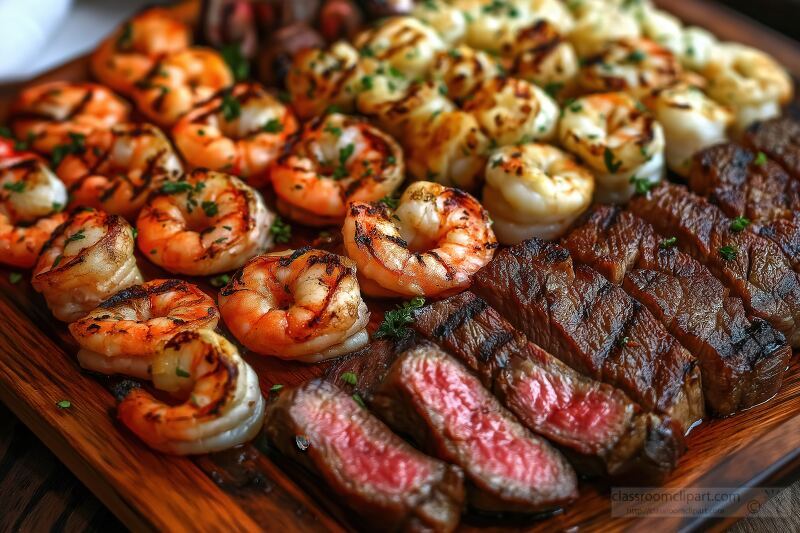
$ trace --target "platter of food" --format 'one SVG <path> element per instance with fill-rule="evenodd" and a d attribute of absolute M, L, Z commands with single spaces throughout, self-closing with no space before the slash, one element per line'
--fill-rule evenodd
<path fill-rule="evenodd" d="M 247 39 L 232 47 L 206 35 L 219 49 L 194 43 L 201 18 L 198 1 L 145 10 L 123 24 L 90 54 L 8 94 L 0 108 L 0 397 L 131 530 L 414 530 L 693 529 L 726 523 L 720 515 L 638 516 L 611 514 L 610 487 L 669 489 L 723 487 L 744 495 L 753 487 L 779 486 L 800 473 L 800 208 L 800 123 L 791 117 L 800 48 L 710 5 L 691 2 L 435 0 L 392 4 L 398 11 L 363 25 L 347 24 L 351 2 L 329 2 L 318 17 L 319 34 L 307 25 L 280 55 L 274 42 L 259 62 L 261 83 L 247 73 Z"/>

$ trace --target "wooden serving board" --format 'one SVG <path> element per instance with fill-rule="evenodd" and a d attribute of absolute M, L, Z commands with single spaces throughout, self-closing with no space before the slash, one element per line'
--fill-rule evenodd
<path fill-rule="evenodd" d="M 241 530 L 336 531 L 357 529 L 359 522 L 346 509 L 336 504 L 319 480 L 275 454 L 261 438 L 248 445 L 228 452 L 194 458 L 177 458 L 153 452 L 114 419 L 115 400 L 109 391 L 110 379 L 82 372 L 74 356 L 78 349 L 64 326 L 53 318 L 26 278 L 14 284 L 9 281 L 10 270 L 0 268 L 0 399 L 132 530 L 188 530 L 237 531 Z M 742 491 L 741 505 L 748 502 L 747 488 L 784 486 L 800 476 L 800 364 L 796 356 L 775 399 L 730 418 L 706 421 L 688 436 L 688 450 L 664 487 L 735 487 Z M 728 522 L 706 518 L 611 518 L 608 488 L 596 483 L 582 482 L 580 500 L 557 515 L 521 523 L 476 516 L 464 517 L 463 530 L 547 530 L 572 528 L 657 530 L 723 528 Z M 800 79 L 800 45 L 716 5 L 694 0 L 663 0 L 658 2 L 688 23 L 705 26 L 723 39 L 742 41 L 772 53 Z M 257 370 L 265 396 L 273 384 L 295 384 L 323 373 L 328 365 L 302 365 L 247 354 L 246 359 Z M 35 82 L 54 79 L 87 80 L 86 59 L 80 59 L 48 73 Z M 6 108 L 17 87 L 0 88 L 0 122 Z M 164 276 L 142 258 L 140 264 L 146 277 Z M 55 403 L 67 399 L 73 406 L 60 410 Z M 307 242 L 312 233 L 297 236 L 298 243 Z"/>

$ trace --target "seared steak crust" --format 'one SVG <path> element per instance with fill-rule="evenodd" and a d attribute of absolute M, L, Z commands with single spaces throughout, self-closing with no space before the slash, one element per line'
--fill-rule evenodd
<path fill-rule="evenodd" d="M 702 263 L 735 294 L 741 298 L 750 313 L 767 321 L 786 336 L 791 346 L 800 347 L 800 275 L 794 271 L 780 248 L 773 242 L 750 231 L 733 231 L 730 220 L 717 206 L 677 185 L 664 183 L 645 196 L 636 197 L 629 204 L 629 210 L 653 225 L 663 236 L 677 238 L 676 245 Z"/>
<path fill-rule="evenodd" d="M 779 163 L 796 179 L 800 179 L 800 123 L 789 117 L 781 117 L 750 125 L 743 138 L 744 143 L 755 151 L 760 151 Z"/>
<path fill-rule="evenodd" d="M 425 451 L 462 468 L 468 481 L 468 494 L 471 505 L 479 510 L 492 511 L 535 512 L 554 508 L 577 498 L 577 483 L 574 471 L 563 456 L 545 440 L 531 433 L 486 390 L 477 378 L 452 357 L 432 343 L 424 342 L 400 355 L 391 368 L 383 383 L 373 394 L 370 407 L 393 428 L 400 433 L 408 435 Z"/>
<path fill-rule="evenodd" d="M 636 216 L 617 207 L 597 207 L 585 223 L 563 239 L 562 243 L 576 259 L 595 268 L 615 284 L 622 285 L 626 292 L 645 305 L 700 362 L 705 400 L 714 415 L 725 416 L 760 403 L 772 397 L 778 390 L 791 353 L 783 335 L 759 318 L 750 321 L 747 317 L 741 299 L 730 296 L 726 287 L 698 262 L 674 246 L 666 246 L 664 238 L 656 233 L 651 225 Z"/>
<path fill-rule="evenodd" d="M 525 338 L 482 299 L 468 291 L 429 305 L 415 313 L 414 327 L 417 332 L 441 345 L 479 376 L 481 380 L 524 425 L 562 447 L 578 470 L 587 475 L 599 474 L 630 479 L 641 483 L 658 481 L 673 469 L 683 447 L 682 435 L 674 431 L 671 423 L 654 414 L 645 412 L 621 390 L 582 375 Z"/>
<path fill-rule="evenodd" d="M 501 251 L 493 261 L 475 275 L 473 289 L 531 340 L 579 372 L 620 388 L 645 409 L 669 416 L 685 432 L 704 415 L 699 372 L 694 359 L 664 328 L 648 310 L 591 268 L 581 265 L 574 265 L 569 252 L 557 244 L 533 239 Z"/>
<path fill-rule="evenodd" d="M 313 380 L 298 387 L 284 389 L 268 409 L 265 431 L 278 450 L 319 474 L 341 499 L 365 520 L 365 525 L 385 531 L 452 531 L 458 523 L 464 500 L 463 474 L 459 469 L 422 454 L 390 431 L 386 426 L 349 396 L 326 381 Z"/>

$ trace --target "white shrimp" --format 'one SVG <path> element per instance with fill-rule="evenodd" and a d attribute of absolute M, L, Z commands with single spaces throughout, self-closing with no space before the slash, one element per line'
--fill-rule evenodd
<path fill-rule="evenodd" d="M 425 0 L 416 4 L 411 14 L 416 18 L 427 24 L 433 28 L 447 45 L 452 46 L 459 44 L 464 39 L 467 28 L 467 20 L 465 15 L 462 11 L 442 0 Z"/>
<path fill-rule="evenodd" d="M 733 116 L 730 110 L 709 98 L 699 88 L 683 83 L 652 92 L 654 93 L 644 100 L 645 105 L 650 109 L 663 128 L 666 141 L 665 155 L 668 167 L 675 172 L 683 176 L 687 176 L 690 168 L 692 155 L 701 149 L 726 140 L 727 132 L 733 121 Z"/>
<path fill-rule="evenodd" d="M 426 81 L 412 84 L 404 91 L 393 94 L 388 98 L 382 100 L 378 97 L 367 99 L 359 99 L 358 105 L 360 113 L 371 117 L 381 129 L 397 139 L 403 140 L 409 127 L 422 121 L 429 121 L 436 116 L 456 109 L 455 104 L 446 96 L 447 92 L 446 86 L 442 82 Z"/>
<path fill-rule="evenodd" d="M 466 45 L 460 45 L 449 50 L 438 54 L 431 70 L 432 77 L 441 81 L 447 86 L 447 97 L 456 100 L 466 99 L 482 82 L 500 76 L 501 69 L 496 60 L 488 53 L 474 49 Z"/>
<path fill-rule="evenodd" d="M 511 71 L 515 77 L 521 78 L 531 82 L 543 88 L 551 95 L 555 97 L 571 92 L 579 69 L 579 61 L 574 47 L 554 25 L 543 18 L 531 26 L 522 29 L 517 35 L 513 44 L 508 51 L 504 51 L 504 55 L 511 57 L 512 61 Z"/>
<path fill-rule="evenodd" d="M 718 42 L 715 36 L 707 30 L 697 27 L 686 27 L 683 32 L 683 46 L 681 52 L 678 54 L 684 66 L 689 69 L 696 71 L 702 71 L 706 66 L 718 49 Z"/>
<path fill-rule="evenodd" d="M 432 64 L 437 53 L 446 49 L 446 45 L 433 28 L 414 18 L 406 16 L 399 16 L 386 19 L 375 27 L 364 31 L 355 38 L 354 43 L 359 50 L 361 55 L 384 62 L 393 67 L 409 78 L 415 78 L 426 75 Z"/>
<path fill-rule="evenodd" d="M 483 190 L 483 203 L 493 219 L 493 228 L 500 243 L 512 245 L 532 237 L 551 239 L 559 238 L 569 227 L 591 204 L 594 190 L 594 177 L 591 171 L 576 162 L 573 157 L 557 148 L 543 144 L 524 144 L 520 146 L 509 146 L 498 149 L 490 156 L 486 171 L 486 183 Z"/>
<path fill-rule="evenodd" d="M 684 52 L 684 36 L 683 25 L 679 19 L 673 15 L 664 11 L 650 7 L 641 8 L 639 19 L 643 35 L 649 39 L 668 49 L 678 57 Z"/>
<path fill-rule="evenodd" d="M 577 13 L 576 23 L 569 36 L 580 57 L 587 57 L 601 52 L 608 42 L 628 38 L 638 38 L 641 34 L 641 30 L 635 15 L 628 11 L 617 8 L 600 0 L 585 0 L 581 3 L 582 7 Z"/>
<path fill-rule="evenodd" d="M 646 190 L 662 179 L 665 171 L 664 152 L 665 143 L 663 129 L 646 108 L 627 93 L 602 93 L 580 98 L 566 106 L 559 128 L 559 136 L 562 146 L 577 156 L 596 173 L 597 185 L 596 200 L 602 202 L 625 202 L 637 191 Z"/>

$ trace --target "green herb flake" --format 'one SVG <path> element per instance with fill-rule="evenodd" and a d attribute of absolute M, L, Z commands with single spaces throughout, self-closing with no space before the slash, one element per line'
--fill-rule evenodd
<path fill-rule="evenodd" d="M 386 312 L 383 320 L 375 334 L 375 338 L 385 338 L 400 339 L 404 337 L 408 334 L 408 327 L 413 321 L 414 312 L 425 304 L 425 299 L 422 297 L 416 297 L 408 301 L 403 303 L 394 310 Z"/>
<path fill-rule="evenodd" d="M 183 378 L 188 378 L 192 375 L 191 374 L 185 370 L 177 366 L 175 372 L 176 376 Z"/>
<path fill-rule="evenodd" d="M 240 117 L 241 113 L 241 106 L 238 100 L 237 100 L 231 95 L 229 91 L 225 91 L 222 96 L 222 100 L 220 106 L 220 110 L 226 122 L 230 122 Z"/>
<path fill-rule="evenodd" d="M 618 172 L 622 165 L 622 162 L 616 160 L 613 153 L 610 148 L 606 147 L 604 153 L 604 162 L 607 169 L 610 174 L 614 174 Z"/>
<path fill-rule="evenodd" d="M 21 273 L 17 272 L 11 272 L 8 279 L 11 284 L 15 284 L 22 280 L 23 276 Z"/>
<path fill-rule="evenodd" d="M 286 222 L 280 217 L 276 216 L 269 230 L 271 235 L 273 236 L 276 243 L 285 244 L 289 242 L 292 235 L 292 230 L 291 225 Z"/>
<path fill-rule="evenodd" d="M 84 229 L 80 229 L 65 240 L 65 246 L 70 243 L 73 242 L 84 239 L 85 238 Z"/>
<path fill-rule="evenodd" d="M 736 259 L 738 251 L 735 247 L 728 245 L 719 248 L 718 251 L 719 255 L 724 259 L 730 261 Z"/>
<path fill-rule="evenodd" d="M 25 189 L 25 181 L 17 181 L 19 182 L 7 183 L 3 184 L 3 189 L 16 193 L 22 193 Z"/>
<path fill-rule="evenodd" d="M 209 281 L 212 286 L 216 288 L 222 287 L 228 284 L 230 280 L 230 275 L 226 274 L 222 274 L 210 278 Z"/>
<path fill-rule="evenodd" d="M 175 181 L 173 182 L 167 182 L 162 185 L 160 192 L 167 194 L 173 194 L 191 191 L 194 189 L 191 184 L 185 181 Z"/>
<path fill-rule="evenodd" d="M 662 249 L 669 249 L 674 247 L 677 243 L 677 238 L 673 236 L 662 240 L 661 242 L 660 240 L 659 247 Z"/>
<path fill-rule="evenodd" d="M 656 184 L 657 183 L 649 181 L 645 178 L 640 178 L 634 175 L 629 180 L 630 183 L 634 185 L 634 191 L 636 195 L 644 195 L 651 191 Z"/>
<path fill-rule="evenodd" d="M 212 217 L 218 214 L 219 211 L 217 203 L 213 201 L 202 201 L 201 207 L 207 217 Z"/>
<path fill-rule="evenodd" d="M 332 134 L 333 136 L 337 137 L 341 136 L 342 132 L 342 128 L 333 126 L 329 124 L 327 124 L 323 129 L 324 132 Z"/>
<path fill-rule="evenodd" d="M 119 35 L 116 41 L 116 48 L 119 50 L 124 50 L 128 49 L 132 46 L 133 40 L 133 26 L 131 22 L 126 22 L 123 26 Z"/>
<path fill-rule="evenodd" d="M 273 384 L 269 390 L 271 392 L 277 392 L 281 390 L 284 386 L 285 385 L 279 384 Z"/>
<path fill-rule="evenodd" d="M 72 407 L 72 405 L 71 401 L 67 400 L 61 400 L 55 403 L 55 405 L 60 409 L 68 409 Z"/>
<path fill-rule="evenodd" d="M 249 76 L 250 68 L 250 64 L 247 58 L 242 54 L 240 45 L 237 43 L 232 43 L 223 46 L 220 51 L 221 54 L 224 60 L 230 69 L 236 81 L 238 82 L 246 80 Z"/>
<path fill-rule="evenodd" d="M 358 393 L 354 393 L 352 396 L 353 400 L 362 408 L 366 408 L 366 407 L 365 403 L 361 397 Z"/>
<path fill-rule="evenodd" d="M 558 82 L 550 82 L 545 85 L 544 89 L 552 98 L 556 98 L 561 91 L 564 87 L 564 83 Z"/>
<path fill-rule="evenodd" d="M 70 132 L 69 134 L 70 142 L 66 144 L 58 145 L 53 149 L 51 156 L 51 167 L 57 167 L 66 156 L 72 154 L 79 154 L 85 152 L 85 134 Z"/>
<path fill-rule="evenodd" d="M 279 133 L 283 131 L 283 126 L 279 119 L 273 118 L 268 121 L 262 128 L 263 131 L 267 133 Z"/>
<path fill-rule="evenodd" d="M 370 90 L 372 89 L 374 85 L 372 76 L 366 75 L 368 76 L 363 76 L 361 79 L 361 84 L 364 90 Z"/>
<path fill-rule="evenodd" d="M 640 63 L 646 59 L 646 55 L 643 51 L 639 50 L 634 50 L 627 56 L 626 61 L 634 63 Z"/>
<path fill-rule="evenodd" d="M 742 231 L 750 225 L 751 221 L 745 217 L 739 216 L 732 220 L 729 229 L 734 232 L 737 233 Z"/>
<path fill-rule="evenodd" d="M 396 209 L 399 203 L 399 198 L 395 196 L 391 195 L 387 195 L 379 200 L 379 204 L 380 203 L 384 205 L 393 210 Z"/>
<path fill-rule="evenodd" d="M 767 155 L 763 152 L 759 151 L 754 161 L 754 165 L 762 166 L 766 164 L 768 160 Z"/>
<path fill-rule="evenodd" d="M 341 375 L 341 380 L 346 383 L 350 385 L 355 386 L 357 383 L 357 376 L 355 373 L 351 372 L 346 372 Z"/>

